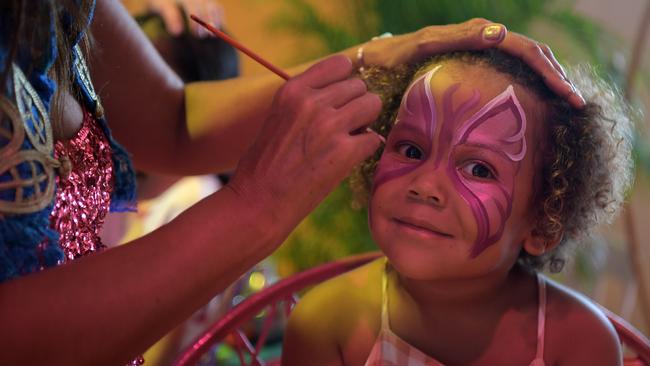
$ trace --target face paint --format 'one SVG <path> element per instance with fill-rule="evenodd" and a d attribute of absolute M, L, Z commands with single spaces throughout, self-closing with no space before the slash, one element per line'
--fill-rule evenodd
<path fill-rule="evenodd" d="M 436 144 L 433 143 L 438 122 L 436 102 L 431 89 L 431 80 L 441 66 L 439 65 L 414 81 L 405 93 L 396 121 L 396 127 L 391 134 L 406 130 L 411 130 L 424 137 L 421 146 L 424 156 L 417 162 L 400 160 L 384 155 L 378 164 L 373 187 L 373 193 L 380 186 L 388 181 L 407 174 L 433 159 L 433 169 L 437 169 L 441 162 L 447 161 L 446 172 L 458 193 L 469 206 L 476 222 L 478 233 L 469 257 L 475 257 L 492 244 L 500 239 L 511 211 L 515 177 L 520 163 L 526 152 L 525 138 L 526 120 L 524 111 L 516 97 L 512 86 L 486 104 L 469 119 L 463 120 L 468 111 L 476 107 L 481 97 L 477 90 L 457 107 L 453 109 L 453 95 L 460 88 L 460 84 L 451 85 L 442 95 L 442 123 L 439 127 Z M 508 167 L 500 170 L 496 179 L 488 181 L 467 177 L 457 167 L 456 155 L 467 149 L 486 150 L 507 162 Z"/>
<path fill-rule="evenodd" d="M 438 65 L 431 70 L 414 81 L 406 91 L 402 100 L 395 123 L 400 125 L 401 128 L 405 128 L 412 129 L 424 135 L 426 146 L 423 146 L 425 155 L 429 154 L 436 126 L 437 112 L 434 98 L 431 89 L 431 80 L 434 74 L 440 69 L 441 65 Z M 387 181 L 408 173 L 417 168 L 426 161 L 426 155 L 419 164 L 402 164 L 392 159 L 389 161 L 385 159 L 381 159 L 376 170 L 373 186 L 373 192 L 381 185 Z"/>
<path fill-rule="evenodd" d="M 526 126 L 526 120 L 524 111 L 516 97 L 511 84 L 505 91 L 489 102 L 469 119 L 456 131 L 450 156 L 454 156 L 457 149 L 463 146 L 474 146 L 492 151 L 512 163 L 512 169 L 506 169 L 502 171 L 497 180 L 488 183 L 468 178 L 457 169 L 454 163 L 454 159 L 450 159 L 447 168 L 447 173 L 461 196 L 472 210 L 477 224 L 477 237 L 473 248 L 470 254 L 472 258 L 478 256 L 481 252 L 501 238 L 506 222 L 512 210 L 512 199 L 514 192 L 514 181 L 521 161 L 524 157 L 526 152 L 525 132 Z M 447 109 L 445 109 L 445 124 L 447 121 Z M 454 116 L 461 115 L 454 112 Z"/>

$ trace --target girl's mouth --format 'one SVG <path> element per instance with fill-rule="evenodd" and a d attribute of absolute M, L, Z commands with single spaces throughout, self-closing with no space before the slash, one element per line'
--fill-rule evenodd
<path fill-rule="evenodd" d="M 393 221 L 399 226 L 407 230 L 430 236 L 449 238 L 453 238 L 452 235 L 441 231 L 429 223 L 418 219 L 405 217 L 401 217 L 399 218 L 393 218 Z"/>

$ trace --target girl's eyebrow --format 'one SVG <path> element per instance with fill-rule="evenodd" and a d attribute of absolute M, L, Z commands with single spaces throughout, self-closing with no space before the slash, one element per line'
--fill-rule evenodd
<path fill-rule="evenodd" d="M 406 130 L 411 133 L 418 135 L 426 135 L 425 131 L 416 125 L 414 125 L 405 121 L 399 121 L 399 123 L 397 123 L 393 129 L 393 131 L 400 132 L 403 130 Z"/>
<path fill-rule="evenodd" d="M 470 147 L 486 150 L 490 151 L 497 154 L 507 161 L 513 162 L 500 145 L 496 144 L 489 144 L 477 142 L 464 142 L 466 143 L 459 144 L 459 146 Z"/>

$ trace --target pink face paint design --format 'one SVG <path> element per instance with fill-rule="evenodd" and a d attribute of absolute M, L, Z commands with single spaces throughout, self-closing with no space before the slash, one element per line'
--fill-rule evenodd
<path fill-rule="evenodd" d="M 478 91 L 474 90 L 472 95 L 469 99 L 465 101 L 454 111 L 452 103 L 453 101 L 452 96 L 457 91 L 461 84 L 454 84 L 447 89 L 443 96 L 443 124 L 440 131 L 438 141 L 438 147 L 434 167 L 437 169 L 443 157 L 447 157 L 445 154 L 449 149 L 454 137 L 454 129 L 461 121 L 462 116 L 470 109 L 476 106 L 480 100 L 480 95 Z"/>
<path fill-rule="evenodd" d="M 486 104 L 460 127 L 454 139 L 454 145 L 470 142 L 489 145 L 496 143 L 496 147 L 502 150 L 511 161 L 520 161 L 524 158 L 526 151 L 526 142 L 524 137 L 526 128 L 526 120 L 524 111 L 515 95 L 513 87 L 509 85 L 505 91 Z M 503 123 L 504 119 L 508 123 Z"/>
<path fill-rule="evenodd" d="M 414 81 L 406 91 L 402 100 L 395 123 L 406 129 L 412 129 L 425 136 L 424 142 L 428 145 L 423 146 L 426 155 L 430 152 L 436 126 L 437 114 L 435 101 L 431 89 L 431 80 L 434 74 L 440 69 L 441 65 L 438 65 Z M 373 192 L 378 187 L 387 181 L 406 174 L 420 166 L 427 159 L 425 158 L 418 164 L 404 164 L 393 159 L 381 159 L 375 173 L 373 188 Z"/>
<path fill-rule="evenodd" d="M 454 163 L 454 159 L 450 159 L 447 168 L 447 172 L 461 196 L 471 208 L 477 224 L 477 238 L 469 257 L 476 257 L 488 247 L 498 241 L 502 236 L 506 221 L 511 214 L 515 179 L 521 161 L 525 157 L 526 149 L 525 133 L 526 127 L 526 119 L 524 111 L 516 97 L 513 88 L 510 84 L 507 89 L 484 106 L 464 123 L 456 132 L 450 156 L 454 156 L 458 149 L 464 147 L 472 147 L 488 150 L 510 162 L 510 167 L 503 168 L 496 180 L 488 183 L 480 180 L 468 178 L 458 170 Z"/>
<path fill-rule="evenodd" d="M 384 183 L 413 171 L 430 159 L 434 159 L 435 170 L 443 159 L 447 159 L 446 171 L 458 193 L 470 207 L 477 225 L 477 236 L 469 257 L 475 257 L 501 238 L 507 219 L 511 213 L 515 179 L 520 163 L 527 151 L 524 137 L 526 125 L 525 113 L 515 95 L 512 86 L 486 104 L 472 116 L 463 122 L 462 117 L 480 101 L 480 94 L 476 89 L 470 98 L 464 101 L 454 110 L 453 105 L 453 95 L 459 89 L 460 84 L 451 85 L 442 96 L 443 118 L 435 147 L 433 143 L 437 124 L 436 103 L 430 88 L 432 78 L 441 65 L 439 65 L 412 83 L 405 93 L 395 124 L 401 124 L 390 133 L 388 145 L 395 142 L 390 137 L 405 130 L 413 130 L 425 138 L 421 146 L 425 156 L 417 163 L 398 160 L 384 155 L 378 164 L 373 187 L 373 192 Z M 496 180 L 486 181 L 466 176 L 458 168 L 455 156 L 459 151 L 469 148 L 488 150 L 508 163 L 499 173 Z"/>

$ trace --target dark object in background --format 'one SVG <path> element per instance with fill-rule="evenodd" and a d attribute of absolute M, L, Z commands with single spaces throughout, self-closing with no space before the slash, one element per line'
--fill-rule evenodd
<path fill-rule="evenodd" d="M 218 38 L 210 36 L 204 38 L 200 38 L 188 32 L 187 22 L 184 31 L 180 36 L 171 36 L 165 29 L 162 19 L 154 13 L 135 18 L 137 22 L 163 57 L 185 82 L 219 80 L 237 77 L 239 73 L 239 57 L 236 50 L 226 42 Z"/>
<path fill-rule="evenodd" d="M 209 36 L 202 39 L 185 32 L 177 37 L 170 37 L 163 42 L 154 42 L 154 45 L 158 48 L 161 53 L 166 52 L 169 57 L 165 56 L 171 66 L 185 82 L 216 80 L 232 78 L 239 76 L 239 58 L 236 50 L 227 43 L 219 38 Z"/>
<path fill-rule="evenodd" d="M 211 36 L 200 38 L 188 31 L 187 17 L 183 14 L 185 21 L 184 32 L 178 36 L 173 36 L 168 33 L 161 18 L 156 14 L 149 14 L 136 17 L 135 19 L 163 58 L 184 82 L 219 80 L 237 77 L 240 73 L 239 56 L 236 49 L 221 39 Z M 159 195 L 177 181 L 179 177 L 154 176 L 140 172 L 138 176 L 138 198 L 151 198 Z M 216 175 L 222 184 L 226 184 L 230 177 L 230 173 Z"/>

